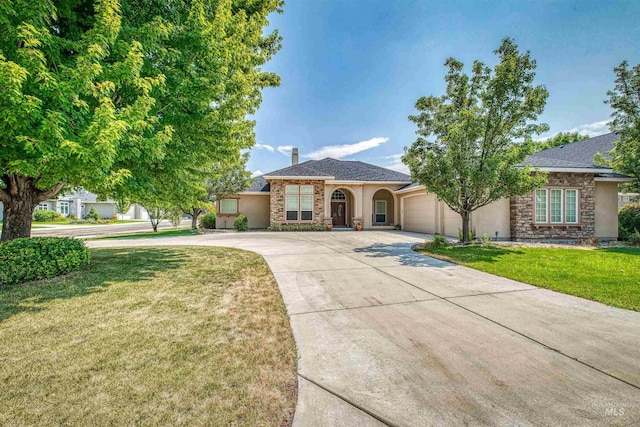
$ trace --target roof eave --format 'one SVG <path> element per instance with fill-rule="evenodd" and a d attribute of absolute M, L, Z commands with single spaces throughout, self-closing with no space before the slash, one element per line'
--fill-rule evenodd
<path fill-rule="evenodd" d="M 592 168 L 586 167 L 582 168 L 574 167 L 538 167 L 530 165 L 526 165 L 524 166 L 517 166 L 523 168 L 521 167 L 529 166 L 531 169 L 531 171 L 554 172 L 577 173 L 595 173 L 593 174 L 602 173 L 613 173 L 613 169 L 603 168 Z"/>
<path fill-rule="evenodd" d="M 326 184 L 353 185 L 376 184 L 399 185 L 408 185 L 412 182 L 402 181 L 375 181 L 353 180 L 337 180 L 326 180 Z"/>

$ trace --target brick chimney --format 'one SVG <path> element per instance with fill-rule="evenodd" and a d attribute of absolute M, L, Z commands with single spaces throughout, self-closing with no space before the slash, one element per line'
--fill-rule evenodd
<path fill-rule="evenodd" d="M 299 157 L 298 148 L 293 148 L 292 151 L 291 158 L 292 166 L 295 165 L 297 165 L 299 161 Z"/>

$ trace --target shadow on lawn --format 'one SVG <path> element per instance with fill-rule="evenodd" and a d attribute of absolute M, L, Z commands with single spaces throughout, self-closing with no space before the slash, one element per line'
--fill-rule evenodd
<path fill-rule="evenodd" d="M 92 257 L 91 264 L 76 272 L 64 276 L 17 285 L 0 286 L 0 322 L 22 312 L 37 312 L 47 309 L 41 305 L 47 302 L 58 299 L 70 299 L 104 291 L 111 284 L 119 282 L 136 282 L 151 278 L 161 271 L 178 269 L 184 263 L 187 258 L 184 254 L 171 249 L 141 248 L 116 248 L 114 249 L 95 249 L 91 251 Z"/>

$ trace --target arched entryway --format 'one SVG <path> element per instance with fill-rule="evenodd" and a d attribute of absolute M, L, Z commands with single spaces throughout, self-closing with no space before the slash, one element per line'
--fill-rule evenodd
<path fill-rule="evenodd" d="M 331 195 L 331 213 L 332 223 L 334 227 L 350 227 L 351 225 L 353 214 L 353 196 L 349 191 L 342 189 L 335 189 Z"/>
<path fill-rule="evenodd" d="M 378 226 L 393 226 L 395 220 L 394 216 L 395 208 L 395 202 L 393 194 L 388 189 L 380 189 L 373 194 L 371 210 L 372 214 L 371 222 L 373 227 Z"/>

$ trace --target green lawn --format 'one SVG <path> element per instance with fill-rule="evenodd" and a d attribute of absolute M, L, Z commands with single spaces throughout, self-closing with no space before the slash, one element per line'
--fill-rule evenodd
<path fill-rule="evenodd" d="M 294 406 L 296 395 L 296 354 L 288 318 L 276 282 L 262 258 L 254 253 L 234 249 L 169 247 L 165 248 L 124 248 L 92 250 L 92 264 L 83 270 L 64 277 L 0 289 L 0 425 L 209 425 L 213 426 L 246 425 L 278 425 Z"/>
<path fill-rule="evenodd" d="M 429 255 L 479 270 L 538 286 L 597 301 L 617 307 L 640 311 L 640 248 L 584 249 L 546 248 L 483 246 L 466 246 L 464 247 L 450 247 L 422 250 Z"/>
<path fill-rule="evenodd" d="M 161 230 L 157 232 L 149 232 L 131 233 L 114 235 L 99 237 L 90 240 L 113 239 L 130 239 L 143 238 L 166 237 L 186 236 L 197 235 L 201 234 L 197 230 L 193 230 L 190 228 L 179 228 L 177 229 L 169 229 Z"/>

